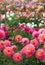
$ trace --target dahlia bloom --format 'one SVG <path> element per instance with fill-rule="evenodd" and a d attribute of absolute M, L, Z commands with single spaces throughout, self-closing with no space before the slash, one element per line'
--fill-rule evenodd
<path fill-rule="evenodd" d="M 34 31 L 32 34 L 32 35 L 35 39 L 35 36 L 37 38 L 39 34 L 39 32 L 38 31 Z"/>
<path fill-rule="evenodd" d="M 16 62 L 20 62 L 22 59 L 22 55 L 19 53 L 15 53 L 13 56 L 13 60 Z"/>
<path fill-rule="evenodd" d="M 24 28 L 25 26 L 25 24 L 23 23 L 21 24 L 19 24 L 19 28 Z"/>
<path fill-rule="evenodd" d="M 2 28 L 1 29 L 5 31 L 10 29 L 9 28 L 8 26 L 2 26 Z"/>
<path fill-rule="evenodd" d="M 10 47 L 6 47 L 3 51 L 4 55 L 10 58 L 11 57 L 13 56 L 14 52 L 12 48 Z"/>
<path fill-rule="evenodd" d="M 23 42 L 21 43 L 25 45 L 29 43 L 29 39 L 27 38 L 22 38 L 21 42 Z"/>
<path fill-rule="evenodd" d="M 37 39 L 34 39 L 30 41 L 30 44 L 32 44 L 37 48 L 38 47 L 38 43 Z"/>
<path fill-rule="evenodd" d="M 45 33 L 45 29 L 43 28 L 41 29 L 39 29 L 39 33 Z"/>
<path fill-rule="evenodd" d="M 36 58 L 41 60 L 44 59 L 45 55 L 45 53 L 43 49 L 38 49 L 36 52 Z"/>
<path fill-rule="evenodd" d="M 31 27 L 30 30 L 29 29 L 28 33 L 31 34 L 33 33 L 33 29 Z"/>
<path fill-rule="evenodd" d="M 0 30 L 0 39 L 4 39 L 5 37 L 5 32 L 2 30 Z"/>
<path fill-rule="evenodd" d="M 38 31 L 40 29 L 37 27 L 33 29 L 36 31 Z"/>
<path fill-rule="evenodd" d="M 40 34 L 38 37 L 39 42 L 42 44 L 44 44 L 45 42 L 45 34 Z"/>
<path fill-rule="evenodd" d="M 11 42 L 9 40 L 5 40 L 4 43 L 5 47 L 10 46 L 11 46 Z"/>
<path fill-rule="evenodd" d="M 5 32 L 5 36 L 7 37 L 9 35 L 8 32 Z"/>
<path fill-rule="evenodd" d="M 20 35 L 16 35 L 15 37 L 15 41 L 20 42 L 22 40 L 22 36 Z"/>
<path fill-rule="evenodd" d="M 4 48 L 4 41 L 0 41 L 0 50 L 3 50 Z"/>
<path fill-rule="evenodd" d="M 24 30 L 26 32 L 27 32 L 31 29 L 29 27 L 25 27 Z"/>
<path fill-rule="evenodd" d="M 35 51 L 35 49 L 34 45 L 30 44 L 26 45 L 21 51 L 21 53 L 27 57 L 28 58 L 32 57 Z"/>

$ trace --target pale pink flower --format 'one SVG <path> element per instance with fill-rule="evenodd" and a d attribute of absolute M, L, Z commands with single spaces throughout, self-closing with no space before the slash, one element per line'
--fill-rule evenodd
<path fill-rule="evenodd" d="M 44 33 L 45 35 L 45 28 L 41 28 L 43 29 L 39 29 L 39 33 Z"/>
<path fill-rule="evenodd" d="M 45 34 L 40 34 L 38 37 L 39 42 L 42 44 L 44 44 L 45 42 Z"/>
<path fill-rule="evenodd" d="M 25 45 L 29 43 L 29 39 L 27 38 L 22 38 L 21 42 L 24 46 Z"/>
<path fill-rule="evenodd" d="M 15 45 L 12 45 L 11 47 L 13 50 L 19 48 Z"/>

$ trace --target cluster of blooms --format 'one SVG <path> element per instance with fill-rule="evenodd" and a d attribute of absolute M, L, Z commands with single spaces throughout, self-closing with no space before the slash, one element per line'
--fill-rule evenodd
<path fill-rule="evenodd" d="M 43 21 L 42 19 L 37 26 L 37 24 L 33 22 L 29 23 L 21 23 L 23 24 L 19 23 L 19 25 L 25 25 L 25 26 L 33 28 L 37 27 L 41 28 L 39 27 L 44 27 L 45 23 L 44 19 Z"/>
<path fill-rule="evenodd" d="M 17 9 L 21 12 L 19 12 L 17 17 L 19 18 L 23 16 L 24 17 L 26 17 L 30 19 L 31 20 L 36 20 L 34 19 L 38 20 L 39 21 L 45 18 L 45 14 L 44 10 L 45 10 L 44 6 L 43 6 L 38 5 L 37 7 L 37 5 L 33 3 L 29 3 L 24 6 L 23 4 L 20 8 Z M 41 14 L 41 18 L 39 18 L 40 16 Z M 36 17 L 37 18 L 35 18 L 35 17 Z"/>
<path fill-rule="evenodd" d="M 30 4 L 22 5 L 19 9 L 18 6 L 16 11 L 15 11 L 17 15 L 17 18 L 23 17 L 23 16 L 28 18 L 28 16 L 31 21 L 32 21 L 36 20 L 40 22 L 39 27 L 42 26 L 44 27 L 44 28 L 40 29 L 36 26 L 38 25 L 34 23 L 35 22 L 25 24 L 25 23 L 20 24 L 20 21 L 19 23 L 18 21 L 19 25 L 15 28 L 16 27 L 12 27 L 10 28 L 8 26 L 3 26 L 1 23 L 0 34 L 0 52 L 1 52 L 6 56 L 9 58 L 11 58 L 15 61 L 13 62 L 19 62 L 23 60 L 23 56 L 27 57 L 25 58 L 30 58 L 30 59 L 34 57 L 39 60 L 45 63 L 45 24 L 44 22 L 45 16 L 45 12 L 42 12 L 40 11 L 45 10 L 43 6 L 38 6 L 34 4 L 28 3 Z M 32 39 L 26 38 L 28 37 L 23 37 L 23 36 L 18 34 L 14 36 L 13 37 L 13 41 L 11 37 L 10 39 L 10 34 L 9 33 L 10 33 L 9 29 L 10 30 L 14 31 L 12 32 L 14 33 L 11 33 L 12 34 L 15 33 L 14 34 L 18 31 L 16 30 L 21 30 L 21 31 L 29 34 L 30 36 L 31 34 L 30 38 Z M 16 14 L 14 12 L 9 10 L 10 11 L 6 12 L 6 16 L 10 22 L 12 19 L 12 17 Z M 15 43 L 15 45 L 12 43 L 16 42 L 17 44 L 21 44 L 23 46 L 20 50 L 16 51 L 18 48 L 18 47 Z M 5 15 L 1 15 L 3 16 L 0 18 L 5 19 Z M 40 12 L 41 14 L 43 16 L 40 17 L 39 18 Z M 13 28 L 13 30 L 12 30 L 12 29 L 11 28 Z M 42 24 L 43 22 L 43 26 Z"/>
<path fill-rule="evenodd" d="M 30 19 L 31 21 L 37 19 L 35 20 L 42 21 L 40 20 L 45 19 L 45 11 L 44 13 L 45 9 L 44 6 L 42 6 L 38 5 L 38 6 L 33 2 L 29 2 L 28 4 L 16 5 L 16 10 L 13 10 L 13 13 L 12 12 L 10 13 L 10 8 L 8 11 L 10 14 L 12 14 L 12 15 L 10 15 L 11 16 L 13 16 L 14 13 L 15 15 L 15 13 L 19 15 L 16 16 L 19 18 L 23 16 Z M 11 19 L 11 18 L 10 16 L 10 19 L 8 14 L 6 14 L 10 21 Z M 2 15 L 2 19 L 5 18 L 5 15 Z M 41 17 L 40 18 L 40 16 L 41 16 Z M 36 17 L 36 18 L 35 19 L 35 17 Z"/>
<path fill-rule="evenodd" d="M 12 20 L 12 16 L 14 16 L 14 14 L 11 10 L 10 12 L 6 12 L 6 17 L 9 19 L 7 20 Z M 4 20 L 5 18 L 5 14 L 1 15 L 1 20 Z"/>
<path fill-rule="evenodd" d="M 10 42 L 8 38 L 8 40 L 3 40 L 5 41 L 1 40 L 5 38 L 5 30 L 6 30 L 10 28 L 6 27 L 8 28 L 6 29 L 7 28 L 3 26 L 0 30 L 0 51 L 3 51 L 4 55 L 8 57 L 8 58 L 12 58 L 15 62 L 19 62 L 22 61 L 23 55 L 27 57 L 25 58 L 32 58 L 34 54 L 35 57 L 43 62 L 45 62 L 45 28 L 40 29 L 36 28 L 34 29 L 26 27 L 24 28 L 24 26 L 25 25 L 19 26 L 19 29 L 21 27 L 21 30 L 23 26 L 23 30 L 24 29 L 26 29 L 22 31 L 29 32 L 30 32 L 31 36 L 32 34 L 33 39 L 29 40 L 29 39 L 20 35 L 16 35 L 14 38 L 15 43 L 16 42 L 20 42 L 18 43 L 23 45 L 23 48 L 19 49 L 21 50 L 17 52 L 15 50 L 19 48 L 15 45 L 12 45 L 11 40 Z M 41 47 L 40 48 L 40 46 L 41 46 Z"/>
<path fill-rule="evenodd" d="M 8 32 L 7 32 L 9 28 L 10 27 L 1 25 L 0 32 L 0 39 L 4 39 L 8 36 Z M 2 26 L 3 26 L 3 27 L 2 28 Z"/>
<path fill-rule="evenodd" d="M 30 33 L 28 34 L 36 33 L 34 32 L 38 33 L 39 27 L 34 25 L 34 23 L 31 27 L 29 23 L 28 22 L 25 26 L 25 23 L 21 23 L 23 24 L 19 24 L 18 28 L 25 32 Z M 45 23 L 43 24 L 42 24 L 45 29 Z M 34 26 L 36 27 L 33 27 Z M 41 27 L 41 26 L 40 25 L 40 27 Z"/>
<path fill-rule="evenodd" d="M 21 49 L 21 53 L 27 57 L 27 58 L 31 58 L 36 51 L 35 57 L 36 55 L 36 58 L 41 60 L 41 61 L 45 62 L 44 59 L 45 61 L 45 28 L 40 29 L 36 28 L 34 30 L 32 29 L 30 27 L 30 29 L 28 28 L 24 29 L 26 30 L 26 32 L 30 30 L 31 29 L 31 30 L 32 34 L 31 32 L 32 36 L 33 37 L 35 38 L 29 41 L 27 38 L 23 38 L 20 36 L 16 37 L 18 38 L 18 43 L 19 41 L 19 37 L 21 41 L 21 38 L 23 40 L 23 44 L 25 44 L 27 42 L 28 42 L 26 46 L 23 46 L 25 47 Z M 38 46 L 43 45 L 41 48 Z M 33 30 L 33 31 L 32 32 L 32 30 Z M 15 40 L 16 40 L 16 39 L 15 38 Z M 24 41 L 25 39 L 25 42 Z M 39 47 L 39 48 L 38 49 L 38 47 Z"/>

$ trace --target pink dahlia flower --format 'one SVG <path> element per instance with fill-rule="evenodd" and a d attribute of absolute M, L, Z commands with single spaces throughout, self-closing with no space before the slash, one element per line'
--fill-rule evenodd
<path fill-rule="evenodd" d="M 9 34 L 8 32 L 5 32 L 5 33 L 6 38 Z"/>
<path fill-rule="evenodd" d="M 38 37 L 39 42 L 42 44 L 44 44 L 45 42 L 45 34 L 40 34 Z"/>
<path fill-rule="evenodd" d="M 23 23 L 19 25 L 19 28 L 24 28 L 25 26 L 25 24 Z"/>
<path fill-rule="evenodd" d="M 45 55 L 45 53 L 43 49 L 38 49 L 36 52 L 36 58 L 41 60 L 44 59 Z"/>
<path fill-rule="evenodd" d="M 34 45 L 30 44 L 26 45 L 21 51 L 21 53 L 25 55 L 25 56 L 29 58 L 32 57 L 35 51 L 35 49 Z"/>
<path fill-rule="evenodd" d="M 0 30 L 0 39 L 6 38 L 5 37 L 5 32 L 2 30 Z"/>
<path fill-rule="evenodd" d="M 5 40 L 4 43 L 5 47 L 10 46 L 11 46 L 11 42 L 9 40 Z"/>
<path fill-rule="evenodd" d="M 29 27 L 25 27 L 24 30 L 26 32 L 27 32 L 31 29 Z"/>
<path fill-rule="evenodd" d="M 43 28 L 39 30 L 39 33 L 45 33 L 45 29 Z"/>
<path fill-rule="evenodd" d="M 0 41 L 0 50 L 3 50 L 4 48 L 4 41 Z"/>
<path fill-rule="evenodd" d="M 25 45 L 29 43 L 29 39 L 27 38 L 22 38 L 21 42 L 22 42 L 23 45 Z"/>
<path fill-rule="evenodd" d="M 15 37 L 15 41 L 20 42 L 22 40 L 22 36 L 20 35 L 16 35 Z"/>
<path fill-rule="evenodd" d="M 38 43 L 37 39 L 34 39 L 30 41 L 30 44 L 32 44 L 37 48 L 38 47 Z"/>
<path fill-rule="evenodd" d="M 37 38 L 39 34 L 39 32 L 38 31 L 34 31 L 32 35 L 34 38 Z"/>
<path fill-rule="evenodd" d="M 33 29 L 36 31 L 38 31 L 40 29 L 37 27 Z"/>
<path fill-rule="evenodd" d="M 31 34 L 33 33 L 33 29 L 31 27 L 30 30 L 29 29 L 28 33 Z"/>
<path fill-rule="evenodd" d="M 3 26 L 1 29 L 5 31 L 10 29 L 9 28 L 8 26 Z"/>
<path fill-rule="evenodd" d="M 22 59 L 22 55 L 19 53 L 15 53 L 13 56 L 13 60 L 16 62 L 20 62 Z"/>
<path fill-rule="evenodd" d="M 11 57 L 13 56 L 14 52 L 12 48 L 10 47 L 6 47 L 3 51 L 4 55 L 10 58 Z"/>

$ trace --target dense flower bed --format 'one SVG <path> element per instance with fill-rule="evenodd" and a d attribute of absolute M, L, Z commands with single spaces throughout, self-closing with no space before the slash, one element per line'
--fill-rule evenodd
<path fill-rule="evenodd" d="M 11 28 L 8 26 L 2 26 L 0 29 L 0 53 L 1 63 L 7 64 L 6 63 L 8 64 L 6 65 L 8 65 L 9 62 L 9 65 L 11 64 L 15 64 L 16 62 L 16 64 L 21 65 L 27 65 L 27 64 L 30 65 L 31 62 L 33 64 L 38 64 L 36 65 L 43 63 L 45 63 L 45 27 L 40 29 L 38 27 L 33 29 L 30 27 L 30 28 L 26 26 L 23 24 L 19 24 L 17 27 L 15 26 Z M 35 63 L 35 61 L 36 61 L 36 62 Z M 19 63 L 17 63 L 17 62 L 18 62 Z M 29 64 L 28 64 L 28 63 L 29 63 Z"/>
<path fill-rule="evenodd" d="M 37 6 L 35 3 L 31 2 L 27 4 L 16 5 L 18 6 L 12 7 L 10 10 L 10 8 L 5 11 L 4 9 L 2 13 L 2 11 L 0 8 L 0 24 L 1 22 L 0 27 L 0 65 L 41 65 L 45 64 L 45 7 L 40 5 Z"/>

